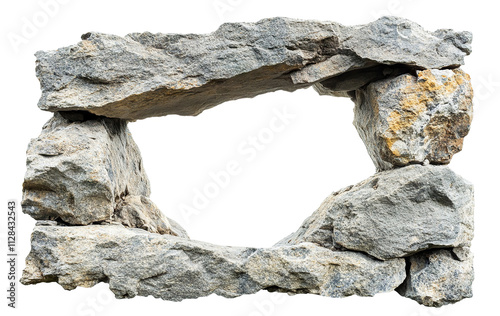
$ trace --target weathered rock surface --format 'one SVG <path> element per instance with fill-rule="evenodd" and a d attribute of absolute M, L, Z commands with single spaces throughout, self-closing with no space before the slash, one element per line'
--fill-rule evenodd
<path fill-rule="evenodd" d="M 67 290 L 106 282 L 118 298 L 152 295 L 163 299 L 176 301 L 215 294 L 229 298 L 263 290 L 340 297 L 352 295 L 368 296 L 396 289 L 400 294 L 428 306 L 439 306 L 470 297 L 473 277 L 472 258 L 469 248 L 473 233 L 473 186 L 445 166 L 461 148 L 472 119 L 472 90 L 469 76 L 458 68 L 470 52 L 471 33 L 448 30 L 426 31 L 413 22 L 398 17 L 385 17 L 369 24 L 350 27 L 331 22 L 306 21 L 283 18 L 264 19 L 256 23 L 226 23 L 213 33 L 201 35 L 135 33 L 122 37 L 97 33 L 85 33 L 78 44 L 52 51 L 37 53 L 37 73 L 42 91 L 39 108 L 57 113 L 46 123 L 40 136 L 30 142 L 23 191 L 23 211 L 37 220 L 21 283 L 57 282 Z M 354 123 L 380 173 L 329 196 L 297 231 L 270 248 L 225 247 L 191 240 L 179 224 L 165 216 L 149 198 L 150 188 L 139 151 L 127 128 L 127 121 L 172 114 L 196 115 L 223 102 L 278 90 L 292 91 L 312 86 L 320 94 L 352 98 L 356 105 Z"/>
<path fill-rule="evenodd" d="M 445 166 L 429 166 L 412 165 L 407 167 L 381 172 L 356 185 L 332 194 L 322 204 L 302 225 L 299 230 L 278 243 L 278 245 L 311 242 L 332 249 L 344 249 L 360 251 L 383 260 L 411 255 L 416 252 L 431 248 L 464 246 L 469 244 L 473 236 L 473 189 L 472 185 Z"/>
<path fill-rule="evenodd" d="M 144 196 L 137 196 L 129 195 L 122 198 L 116 205 L 112 220 L 122 224 L 127 227 L 134 227 L 143 229 L 153 233 L 168 234 L 185 238 L 189 238 L 186 231 L 178 224 L 165 216 L 155 204 L 148 198 Z"/>
<path fill-rule="evenodd" d="M 449 163 L 453 155 L 461 150 L 464 137 L 468 134 L 472 118 L 472 100 L 473 94 L 469 76 L 459 69 L 453 70 L 432 70 L 416 71 L 417 75 L 405 74 L 391 79 L 387 79 L 371 83 L 365 88 L 357 90 L 355 96 L 355 113 L 354 124 L 378 170 L 384 170 L 413 163 L 421 163 L 427 160 L 433 164 L 445 164 Z"/>
<path fill-rule="evenodd" d="M 471 34 L 467 32 L 455 32 L 451 30 L 425 31 L 415 23 L 398 17 L 385 17 L 368 24 L 350 27 L 331 22 L 306 21 L 283 18 L 264 19 L 256 23 L 226 23 L 214 32 L 206 35 L 133 33 L 124 37 L 95 33 L 84 34 L 78 44 L 53 51 L 37 52 L 37 73 L 43 93 L 38 105 L 42 110 L 57 111 L 84 110 L 103 116 L 132 120 L 169 114 L 194 115 L 223 102 L 278 90 L 292 91 L 322 82 L 326 88 L 344 95 L 346 91 L 358 89 L 369 80 L 385 78 L 393 72 L 392 67 L 407 69 L 437 69 L 459 67 L 470 52 Z"/>
<path fill-rule="evenodd" d="M 66 289 L 71 290 L 78 286 L 89 287 L 99 282 L 108 282 L 110 290 L 119 298 L 151 295 L 167 300 L 179 300 L 215 294 L 227 297 L 234 297 L 244 294 L 254 293 L 262 289 L 292 293 L 312 293 L 326 296 L 339 297 L 353 295 L 371 296 L 379 292 L 392 291 L 405 280 L 405 259 L 380 261 L 359 253 L 332 251 L 310 243 L 264 249 L 218 246 L 168 235 L 151 234 L 143 230 L 126 228 L 120 225 L 91 225 L 87 226 L 36 226 L 32 236 L 32 246 L 21 281 L 24 285 L 45 282 L 57 282 Z"/>
<path fill-rule="evenodd" d="M 311 293 L 331 297 L 343 297 L 352 295 L 367 296 L 372 296 L 378 293 L 391 291 L 395 284 L 399 283 L 405 274 L 404 270 L 405 264 L 403 260 L 398 258 L 385 261 L 380 261 L 358 252 L 340 251 L 333 251 L 311 243 L 303 243 L 289 246 L 285 245 L 266 249 L 259 249 L 249 258 L 246 267 L 251 278 L 257 282 L 263 289 L 292 293 Z"/>
<path fill-rule="evenodd" d="M 472 283 L 474 278 L 473 263 L 473 257 L 468 248 L 468 247 L 463 248 L 450 250 L 451 249 L 431 250 L 416 254 L 408 258 L 408 276 L 403 285 L 396 290 L 402 295 L 412 299 L 426 306 L 438 307 L 447 304 L 454 303 L 463 299 L 472 297 Z"/>
<path fill-rule="evenodd" d="M 105 221 L 119 221 L 128 226 L 143 228 L 152 232 L 165 233 L 174 232 L 168 220 L 148 198 L 150 191 L 149 181 L 145 173 L 139 150 L 132 138 L 124 120 L 99 117 L 81 121 L 70 121 L 57 113 L 45 125 L 40 136 L 31 140 L 27 152 L 27 169 L 23 185 L 23 211 L 36 219 L 45 220 L 59 220 L 71 225 L 82 225 Z M 175 229 L 179 234 L 184 235 L 179 229 Z"/>

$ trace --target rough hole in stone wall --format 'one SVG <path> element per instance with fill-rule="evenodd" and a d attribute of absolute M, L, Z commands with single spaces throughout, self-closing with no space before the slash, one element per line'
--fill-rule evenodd
<path fill-rule="evenodd" d="M 441 306 L 472 296 L 473 267 L 470 246 L 473 235 L 473 186 L 445 165 L 461 150 L 472 119 L 472 90 L 469 76 L 459 68 L 471 50 L 472 34 L 450 30 L 425 31 L 416 23 L 398 17 L 385 17 L 366 25 L 351 27 L 334 23 L 277 18 L 265 19 L 255 23 L 227 23 L 213 33 L 201 35 L 135 33 L 122 37 L 98 33 L 84 34 L 80 43 L 55 51 L 37 53 L 37 75 L 43 88 L 38 107 L 55 113 L 38 136 L 30 142 L 23 191 L 23 211 L 39 221 L 32 235 L 32 249 L 27 258 L 22 283 L 58 282 L 65 290 L 106 282 L 118 299 L 152 295 L 163 299 L 176 301 L 215 294 L 229 298 L 264 290 L 291 293 L 308 293 L 332 297 L 369 296 L 393 290 L 426 306 Z M 364 181 L 331 194 L 297 230 L 269 248 L 219 246 L 191 239 L 178 223 L 164 215 L 150 199 L 149 181 L 142 165 L 142 159 L 127 126 L 130 121 L 172 114 L 195 116 L 223 102 L 279 90 L 292 91 L 313 86 L 320 94 L 351 98 L 355 104 L 354 124 L 378 172 Z"/>

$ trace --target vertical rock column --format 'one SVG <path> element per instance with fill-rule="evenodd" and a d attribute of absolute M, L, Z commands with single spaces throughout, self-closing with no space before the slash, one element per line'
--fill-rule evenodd
<path fill-rule="evenodd" d="M 400 168 L 407 169 L 410 164 L 437 165 L 449 164 L 453 155 L 462 149 L 464 137 L 468 134 L 472 118 L 472 100 L 473 94 L 469 76 L 460 69 L 447 70 L 425 69 L 370 83 L 354 92 L 355 112 L 354 124 L 369 153 L 378 171 Z M 448 196 L 461 196 L 469 211 L 468 220 L 469 238 L 457 248 L 452 248 L 426 251 L 407 257 L 407 278 L 397 291 L 402 295 L 428 306 L 438 306 L 455 302 L 472 295 L 473 268 L 472 255 L 469 249 L 472 236 L 473 203 L 472 184 L 452 180 L 445 190 L 436 190 L 430 197 L 424 194 L 415 197 L 418 205 L 433 199 L 443 202 L 441 209 L 456 205 L 455 201 L 445 198 L 444 192 L 448 190 Z M 452 217 L 439 219 L 440 228 L 428 237 L 438 236 L 445 231 L 460 231 L 461 225 L 445 225 Z M 424 232 L 428 226 L 424 224 L 414 228 L 416 237 L 420 231 Z M 430 177 L 425 180 L 432 185 L 445 179 Z M 463 194 L 463 189 L 470 186 L 470 194 Z M 439 244 L 431 244 L 428 248 L 437 248 Z M 429 213 L 428 221 L 433 220 Z M 425 184 L 419 189 L 425 190 Z M 417 207 L 409 211 L 417 211 Z"/>
<path fill-rule="evenodd" d="M 155 233 L 181 235 L 186 234 L 176 223 L 173 228 L 168 218 L 149 200 L 150 184 L 144 169 L 140 152 L 129 131 L 125 120 L 108 118 L 85 114 L 78 115 L 74 113 L 62 115 L 56 112 L 43 128 L 40 136 L 31 140 L 27 152 L 27 169 L 23 185 L 23 211 L 38 220 L 51 220 L 67 225 L 84 225 L 117 222 L 129 227 L 141 228 Z"/>

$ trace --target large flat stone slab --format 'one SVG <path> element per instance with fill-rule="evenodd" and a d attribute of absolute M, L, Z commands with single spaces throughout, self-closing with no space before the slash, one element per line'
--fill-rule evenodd
<path fill-rule="evenodd" d="M 332 22 L 307 21 L 284 18 L 265 19 L 255 23 L 227 23 L 211 34 L 166 34 L 134 33 L 123 37 L 98 33 L 85 33 L 80 43 L 53 51 L 41 51 L 37 53 L 37 76 L 41 82 L 42 95 L 38 105 L 42 110 L 55 111 L 84 110 L 103 116 L 132 120 L 171 114 L 196 115 L 207 109 L 226 101 L 254 96 L 264 93 L 279 90 L 292 91 L 323 82 L 328 89 L 342 92 L 356 89 L 375 78 L 380 79 L 392 73 L 392 67 L 402 68 L 435 69 L 459 67 L 470 52 L 471 33 L 448 30 L 427 31 L 414 22 L 396 17 L 385 17 L 365 25 L 347 26 Z M 361 69 L 368 70 L 368 76 Z"/>
<path fill-rule="evenodd" d="M 311 243 L 262 249 L 239 247 L 225 247 L 168 235 L 153 234 L 143 230 L 115 225 L 92 225 L 87 226 L 36 226 L 32 235 L 31 248 L 21 282 L 25 284 L 34 284 L 42 282 L 57 282 L 66 289 L 71 290 L 78 286 L 89 287 L 101 282 L 107 282 L 111 291 L 119 298 L 151 295 L 167 300 L 177 301 L 215 294 L 227 297 L 234 297 L 263 290 L 278 291 L 290 293 L 310 293 L 332 297 L 340 297 L 352 295 L 371 296 L 377 293 L 392 291 L 405 280 L 405 259 L 381 261 L 360 253 L 344 251 L 333 251 Z"/>

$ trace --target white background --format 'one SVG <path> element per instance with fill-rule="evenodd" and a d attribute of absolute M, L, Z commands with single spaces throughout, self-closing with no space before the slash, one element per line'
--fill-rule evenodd
<path fill-rule="evenodd" d="M 198 33 L 212 32 L 223 22 L 253 22 L 262 18 L 278 16 L 335 21 L 347 25 L 364 24 L 384 15 L 399 15 L 413 20 L 429 30 L 444 28 L 473 31 L 473 52 L 463 68 L 471 75 L 475 91 L 474 121 L 461 153 L 456 155 L 450 165 L 454 170 L 475 184 L 476 198 L 474 251 L 476 276 L 473 298 L 438 309 L 426 308 L 393 292 L 377 295 L 373 298 L 354 297 L 335 299 L 310 295 L 289 296 L 264 292 L 234 299 L 213 296 L 177 303 L 146 297 L 116 300 L 107 289 L 107 284 L 67 291 L 53 283 L 18 287 L 18 310 L 6 308 L 7 267 L 3 258 L 0 266 L 1 314 L 16 315 L 191 315 L 207 314 L 228 315 L 316 315 L 320 314 L 429 315 L 466 315 L 483 311 L 498 315 L 498 270 L 496 257 L 498 237 L 499 207 L 498 129 L 500 76 L 498 72 L 498 12 L 485 1 L 314 1 L 279 1 L 221 0 L 191 1 L 62 1 L 47 14 L 41 1 L 2 1 L 0 12 L 1 30 L 1 155 L 2 163 L 0 207 L 6 211 L 7 199 L 21 199 L 22 183 L 25 167 L 25 151 L 30 138 L 36 137 L 51 114 L 38 110 L 39 84 L 35 76 L 35 50 L 50 50 L 77 43 L 81 34 L 91 31 L 124 35 L 131 32 Z M 179 221 L 188 231 L 192 238 L 225 245 L 254 246 L 269 246 L 296 229 L 331 192 L 364 179 L 374 173 L 374 167 L 352 124 L 353 114 L 350 100 L 318 96 L 311 88 L 291 93 L 278 92 L 222 104 L 195 117 L 168 116 L 130 123 L 130 129 L 141 150 L 152 187 L 152 199 L 167 215 Z M 230 178 L 230 184 L 218 192 L 197 215 L 188 216 L 180 211 L 183 205 L 191 206 L 196 189 L 201 190 L 212 181 L 208 173 L 221 171 L 232 159 L 240 163 L 241 173 Z M 285 110 L 296 116 L 252 159 L 237 150 L 249 139 L 263 132 L 277 111 Z M 24 259 L 30 249 L 29 238 L 35 221 L 25 214 L 19 214 L 18 244 L 20 269 L 24 268 Z M 0 217 L 2 259 L 6 251 L 6 214 Z M 15 46 L 9 39 L 14 34 L 24 39 Z M 34 21 L 38 24 L 26 34 L 26 25 Z"/>

